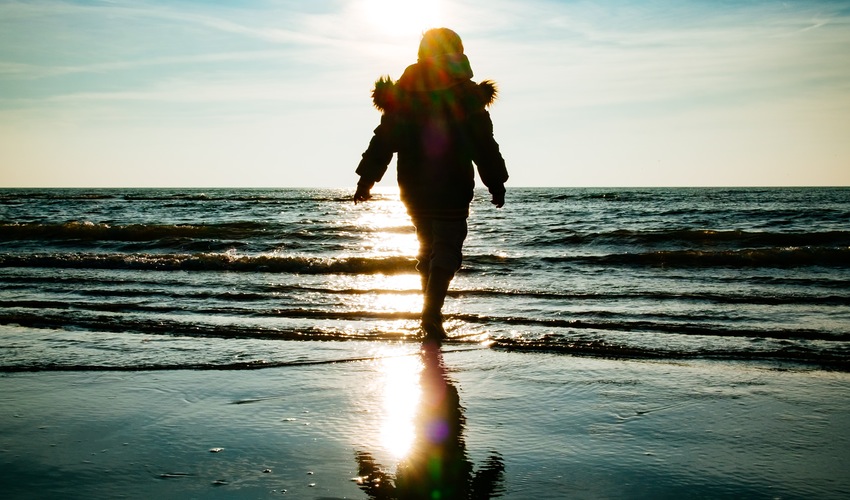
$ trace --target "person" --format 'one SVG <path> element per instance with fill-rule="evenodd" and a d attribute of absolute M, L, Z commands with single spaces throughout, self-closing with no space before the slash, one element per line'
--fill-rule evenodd
<path fill-rule="evenodd" d="M 421 38 L 417 62 L 407 67 L 400 78 L 394 82 L 387 75 L 376 81 L 372 96 L 375 107 L 382 112 L 381 120 L 356 170 L 360 178 L 353 198 L 355 203 L 366 201 L 374 184 L 381 180 L 394 154 L 398 152 L 397 177 L 401 198 L 414 225 L 419 245 L 416 268 L 420 275 L 424 298 L 420 326 L 428 339 L 445 339 L 447 335 L 443 326 L 442 308 L 450 283 L 462 263 L 462 246 L 467 234 L 467 220 L 474 187 L 473 162 L 497 209 L 505 204 L 505 185 L 508 175 L 505 163 L 493 134 L 493 125 L 487 109 L 496 99 L 497 87 L 493 81 L 472 82 L 473 73 L 459 36 L 449 28 L 435 28 L 425 32 Z"/>

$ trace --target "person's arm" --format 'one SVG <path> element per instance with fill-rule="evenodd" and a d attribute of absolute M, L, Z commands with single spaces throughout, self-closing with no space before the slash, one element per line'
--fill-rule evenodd
<path fill-rule="evenodd" d="M 368 200 L 371 196 L 370 192 L 375 183 L 380 181 L 385 173 L 396 149 L 393 140 L 393 119 L 388 114 L 384 114 L 379 125 L 376 129 L 367 149 L 363 154 L 356 171 L 360 178 L 353 198 L 355 203 Z"/>
<path fill-rule="evenodd" d="M 469 117 L 473 144 L 473 160 L 478 168 L 479 175 L 483 183 L 487 186 L 492 198 L 490 202 L 499 208 L 505 205 L 505 183 L 509 177 L 504 159 L 501 154 L 498 143 L 494 140 L 492 121 L 489 114 L 485 109 Z"/>

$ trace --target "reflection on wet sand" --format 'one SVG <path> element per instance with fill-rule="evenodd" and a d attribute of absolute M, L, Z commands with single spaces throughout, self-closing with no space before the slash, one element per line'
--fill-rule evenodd
<path fill-rule="evenodd" d="M 376 462 L 370 453 L 362 451 L 357 452 L 356 457 L 359 468 L 359 486 L 373 499 L 444 499 L 467 498 L 484 499 L 498 497 L 503 490 L 504 464 L 500 455 L 495 452 L 475 472 L 466 452 L 463 434 L 465 420 L 457 389 L 452 384 L 447 375 L 439 345 L 424 343 L 421 350 L 422 365 L 420 374 L 418 407 L 413 419 L 413 441 L 406 456 L 402 457 L 394 475 Z"/>

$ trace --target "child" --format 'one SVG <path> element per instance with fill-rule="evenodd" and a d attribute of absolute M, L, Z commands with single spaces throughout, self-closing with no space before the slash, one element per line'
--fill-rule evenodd
<path fill-rule="evenodd" d="M 471 80 L 473 73 L 459 36 L 448 28 L 437 28 L 425 32 L 419 46 L 418 63 L 408 66 L 396 83 L 388 77 L 379 78 L 372 94 L 375 107 L 382 112 L 382 118 L 356 171 L 360 177 L 354 197 L 354 203 L 368 200 L 374 183 L 381 180 L 394 153 L 398 152 L 397 173 L 401 198 L 414 224 L 419 244 L 417 269 L 421 277 L 424 300 L 420 324 L 427 339 L 440 340 L 448 337 L 442 323 L 441 311 L 450 282 L 461 265 L 463 243 L 467 233 L 466 221 L 473 196 L 474 178 L 473 162 L 477 165 L 480 178 L 488 188 L 495 206 L 503 207 L 508 174 L 499 147 L 493 136 L 493 126 L 486 108 L 496 99 L 496 85 L 488 79 L 477 84 Z"/>

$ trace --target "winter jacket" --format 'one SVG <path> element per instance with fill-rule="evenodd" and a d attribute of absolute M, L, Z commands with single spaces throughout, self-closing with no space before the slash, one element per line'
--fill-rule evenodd
<path fill-rule="evenodd" d="M 477 166 L 480 178 L 492 193 L 503 193 L 508 174 L 498 145 L 494 139 L 492 122 L 486 109 L 496 98 L 497 89 L 492 81 L 474 82 L 468 60 L 463 54 L 452 54 L 421 61 L 408 67 L 396 83 L 386 77 L 377 80 L 372 96 L 375 107 L 382 112 L 382 118 L 356 171 L 361 177 L 360 184 L 369 184 L 382 179 L 394 152 L 398 153 L 397 172 L 401 198 L 411 215 L 455 218 L 468 216 L 469 205 L 473 197 L 474 179 L 473 161 Z"/>

